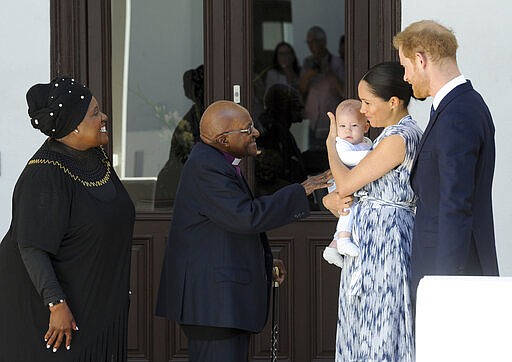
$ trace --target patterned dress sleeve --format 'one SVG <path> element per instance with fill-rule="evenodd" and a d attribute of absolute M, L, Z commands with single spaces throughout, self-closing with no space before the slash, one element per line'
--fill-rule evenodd
<path fill-rule="evenodd" d="M 384 137 L 387 137 L 393 135 L 398 135 L 404 139 L 405 145 L 405 158 L 402 164 L 398 168 L 399 170 L 403 168 L 409 170 L 412 168 L 412 164 L 414 160 L 416 149 L 418 145 L 421 138 L 422 132 L 419 128 L 413 118 L 409 116 L 404 119 L 398 124 L 394 126 L 387 127 L 385 130 L 386 133 Z"/>

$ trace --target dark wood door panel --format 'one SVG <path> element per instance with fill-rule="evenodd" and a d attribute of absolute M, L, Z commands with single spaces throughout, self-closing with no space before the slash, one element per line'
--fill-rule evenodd
<path fill-rule="evenodd" d="M 313 361 L 321 361 L 332 360 L 335 352 L 335 341 L 338 306 L 338 296 L 340 272 L 339 268 L 328 263 L 324 260 L 322 256 L 324 248 L 330 241 L 326 242 L 322 240 L 316 240 L 310 244 L 312 258 L 311 262 L 312 268 L 311 283 L 310 287 L 312 294 L 312 301 L 310 309 L 312 319 L 311 324 L 313 331 L 310 340 L 312 351 Z"/>
<path fill-rule="evenodd" d="M 132 245 L 131 268 L 130 299 L 130 307 L 129 318 L 130 332 L 128 338 L 128 352 L 132 360 L 143 361 L 151 361 L 151 356 L 150 351 L 152 310 L 150 303 L 152 299 L 148 292 L 152 289 L 151 282 L 151 277 L 149 265 L 151 261 L 152 252 L 151 251 L 152 242 L 151 237 L 138 237 L 133 239 Z"/>
<path fill-rule="evenodd" d="M 166 357 L 170 344 L 166 342 L 169 335 L 167 321 L 162 318 L 155 316 L 154 312 L 160 274 L 170 220 L 169 215 L 146 214 L 137 216 L 133 234 L 132 251 L 131 279 L 130 286 L 132 292 L 129 321 L 128 344 L 128 359 L 133 362 L 152 361 L 167 361 Z"/>
<path fill-rule="evenodd" d="M 271 244 L 274 250 L 276 241 L 285 238 L 291 240 L 290 247 L 290 259 L 285 261 L 287 269 L 287 279 L 280 288 L 279 295 L 279 310 L 281 331 L 280 336 L 280 343 L 286 343 L 290 349 L 280 348 L 279 357 L 289 361 L 305 362 L 314 361 L 334 361 L 334 351 L 335 329 L 337 318 L 337 295 L 339 280 L 339 269 L 325 262 L 322 257 L 323 248 L 329 244 L 336 226 L 336 219 L 326 214 L 315 214 L 307 219 L 275 229 L 268 233 Z M 287 295 L 287 300 L 282 304 L 283 294 Z M 265 331 L 270 327 L 268 322 Z"/>

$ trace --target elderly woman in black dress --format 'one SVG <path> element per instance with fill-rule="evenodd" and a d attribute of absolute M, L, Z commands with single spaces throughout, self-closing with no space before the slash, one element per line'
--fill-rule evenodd
<path fill-rule="evenodd" d="M 0 361 L 126 361 L 126 346 L 129 292 L 130 249 L 134 218 L 134 207 L 126 191 L 117 177 L 102 146 L 108 143 L 107 118 L 88 88 L 68 76 L 61 76 L 46 84 L 35 84 L 26 94 L 32 126 L 49 137 L 29 161 L 16 184 L 13 197 L 13 211 L 10 229 L 0 245 L 0 349 Z"/>

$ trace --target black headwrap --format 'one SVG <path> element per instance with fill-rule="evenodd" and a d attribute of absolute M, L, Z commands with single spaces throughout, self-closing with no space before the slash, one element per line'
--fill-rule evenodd
<path fill-rule="evenodd" d="M 48 136 L 58 139 L 64 137 L 75 129 L 81 122 L 86 114 L 92 98 L 92 94 L 86 86 L 81 84 L 71 77 L 67 76 L 58 76 L 49 83 L 45 84 L 36 84 L 29 89 L 26 96 L 28 107 L 28 113 L 31 118 L 31 122 L 32 126 Z"/>

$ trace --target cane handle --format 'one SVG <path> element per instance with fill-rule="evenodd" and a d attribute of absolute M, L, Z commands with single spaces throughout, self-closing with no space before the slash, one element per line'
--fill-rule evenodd
<path fill-rule="evenodd" d="M 278 266 L 274 266 L 273 269 L 273 273 L 275 277 L 279 277 L 279 268 Z M 274 287 L 279 287 L 279 282 L 275 280 L 274 281 Z"/>

